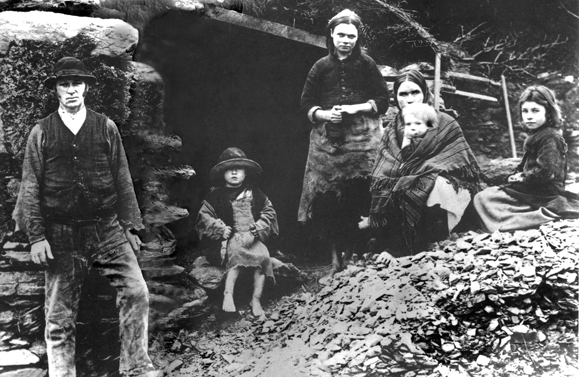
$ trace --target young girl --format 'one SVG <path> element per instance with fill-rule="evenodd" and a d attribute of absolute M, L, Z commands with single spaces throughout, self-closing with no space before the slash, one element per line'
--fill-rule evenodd
<path fill-rule="evenodd" d="M 408 105 L 402 110 L 402 114 L 404 122 L 404 137 L 401 145 L 402 153 L 405 154 L 405 147 L 410 146 L 408 155 L 410 155 L 416 148 L 428 131 L 436 127 L 438 122 L 437 114 L 433 107 L 425 103 L 414 103 Z"/>
<path fill-rule="evenodd" d="M 388 87 L 375 61 L 363 51 L 363 25 L 359 15 L 349 10 L 345 10 L 332 17 L 327 26 L 327 36 L 328 55 L 318 60 L 310 70 L 303 88 L 300 104 L 302 113 L 308 118 L 312 126 L 307 163 L 305 169 L 302 192 L 298 213 L 298 222 L 308 224 L 309 228 L 326 243 L 332 256 L 332 268 L 323 281 L 327 281 L 337 272 L 343 269 L 342 254 L 350 254 L 356 246 L 356 239 L 363 237 L 354 224 L 369 203 L 369 177 L 382 133 L 382 123 L 380 115 L 387 111 L 389 99 Z"/>
<path fill-rule="evenodd" d="M 219 163 L 214 166 L 210 174 L 213 180 L 221 179 L 222 185 L 213 189 L 203 202 L 197 218 L 197 230 L 201 241 L 207 239 L 221 244 L 221 261 L 226 267 L 226 275 L 223 304 L 222 309 L 227 312 L 236 312 L 233 296 L 235 283 L 242 268 L 254 269 L 254 288 L 251 303 L 253 315 L 259 317 L 264 315 L 260 300 L 263 290 L 266 276 L 274 281 L 272 265 L 268 250 L 264 243 L 271 237 L 279 233 L 276 213 L 270 201 L 259 189 L 251 187 L 245 180 L 246 176 L 261 173 L 261 166 L 254 161 L 247 158 L 243 151 L 234 147 L 226 149 L 221 155 Z"/>
<path fill-rule="evenodd" d="M 566 174 L 566 160 L 567 146 L 559 129 L 561 121 L 561 114 L 553 92 L 544 86 L 531 86 L 524 91 L 520 97 L 519 106 L 521 120 L 529 134 L 524 143 L 524 155 L 516 173 L 508 177 L 508 183 L 498 187 L 491 187 L 477 194 L 474 199 L 474 205 L 481 219 L 483 229 L 489 232 L 518 230 L 534 228 L 546 222 L 561 218 L 579 218 L 579 196 L 565 191 L 564 185 Z"/>

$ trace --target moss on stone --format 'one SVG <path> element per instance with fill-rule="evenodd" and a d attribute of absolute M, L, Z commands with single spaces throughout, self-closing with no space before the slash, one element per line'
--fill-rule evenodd
<path fill-rule="evenodd" d="M 6 56 L 0 59 L 0 88 L 3 105 L 2 121 L 7 149 L 18 161 L 22 160 L 27 137 L 31 129 L 39 119 L 46 116 L 57 109 L 58 103 L 52 92 L 44 87 L 43 81 L 51 75 L 54 63 L 63 56 L 74 56 L 84 61 L 88 71 L 97 77 L 97 84 L 90 90 L 86 101 L 87 107 L 106 115 L 115 121 L 121 129 L 129 117 L 129 98 L 130 78 L 125 69 L 123 59 L 90 55 L 96 46 L 88 37 L 80 35 L 60 43 L 26 40 L 12 43 Z"/>

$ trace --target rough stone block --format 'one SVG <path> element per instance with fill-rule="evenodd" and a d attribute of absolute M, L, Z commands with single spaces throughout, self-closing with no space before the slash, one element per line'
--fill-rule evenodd
<path fill-rule="evenodd" d="M 5 325 L 11 324 L 14 320 L 15 316 L 13 311 L 2 311 L 4 312 L 0 312 L 0 324 Z"/>
<path fill-rule="evenodd" d="M 147 283 L 149 290 L 149 292 L 153 295 L 165 296 L 170 298 L 181 303 L 189 302 L 200 299 L 205 299 L 207 295 L 204 290 L 200 287 L 195 286 L 191 288 L 187 288 L 170 284 L 159 282 L 152 281 L 148 281 Z"/>
<path fill-rule="evenodd" d="M 54 42 L 60 42 L 82 33 L 94 40 L 96 48 L 90 53 L 94 56 L 102 55 L 118 56 L 130 59 L 138 41 L 138 32 L 135 28 L 121 20 L 78 17 L 61 14 L 35 11 L 29 12 L 21 12 L 7 11 L 0 13 L 0 55 L 4 55 L 8 51 L 9 45 L 12 41 L 23 40 L 29 40 L 44 41 L 48 34 Z"/>
<path fill-rule="evenodd" d="M 17 283 L 13 282 L 14 283 L 9 283 L 1 284 L 0 282 L 0 297 L 8 297 L 16 294 Z"/>
<path fill-rule="evenodd" d="M 17 349 L 8 351 L 0 352 L 0 366 L 8 366 L 29 365 L 37 364 L 40 360 L 38 356 L 27 350 L 21 349 Z"/>
<path fill-rule="evenodd" d="M 25 369 L 20 369 L 13 371 L 6 372 L 0 375 L 2 377 L 46 377 L 47 375 L 47 371 L 43 369 L 35 368 L 23 368 Z"/>
<path fill-rule="evenodd" d="M 36 264 L 32 261 L 29 251 L 12 250 L 8 250 L 4 252 L 5 259 L 6 258 L 9 260 L 10 264 L 16 267 L 29 269 L 34 270 L 42 270 L 43 267 Z"/>
<path fill-rule="evenodd" d="M 165 280 L 169 280 L 177 278 L 185 269 L 183 267 L 174 265 L 175 266 L 156 268 L 143 268 L 142 271 L 143 275 L 146 280 L 154 279 Z"/>
<path fill-rule="evenodd" d="M 128 126 L 132 129 L 145 130 L 145 129 L 162 131 L 165 126 L 163 118 L 163 95 L 164 83 L 159 73 L 153 68 L 141 62 L 131 61 L 129 66 L 133 74 L 133 86 L 132 101 L 130 105 L 133 116 L 132 116 Z"/>
<path fill-rule="evenodd" d="M 190 271 L 189 276 L 195 280 L 197 284 L 206 289 L 215 290 L 219 288 L 223 277 L 224 270 L 218 267 L 212 266 L 203 255 L 195 260 L 193 269 Z"/>
<path fill-rule="evenodd" d="M 503 184 L 507 182 L 508 176 L 512 175 L 517 167 L 521 160 L 520 158 L 509 158 L 505 159 L 501 159 L 491 160 L 487 165 L 482 168 L 485 183 L 492 186 Z"/>
<path fill-rule="evenodd" d="M 16 289 L 16 294 L 22 296 L 29 296 L 44 295 L 44 289 L 45 291 L 44 282 L 32 282 L 28 283 L 27 282 L 23 283 L 19 283 Z"/>
<path fill-rule="evenodd" d="M 175 258 L 168 257 L 157 252 L 140 251 L 138 255 L 139 264 L 141 268 L 158 267 L 166 267 L 171 266 L 175 264 Z"/>
<path fill-rule="evenodd" d="M 16 294 L 25 296 L 34 295 L 42 295 L 44 292 L 44 273 L 40 271 L 36 272 L 31 271 L 21 272 L 7 271 L 0 274 L 0 297 L 7 297 Z"/>

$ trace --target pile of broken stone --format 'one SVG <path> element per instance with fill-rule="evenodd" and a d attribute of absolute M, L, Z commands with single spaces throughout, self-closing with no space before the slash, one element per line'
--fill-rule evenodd
<path fill-rule="evenodd" d="M 225 341 L 219 350 L 204 348 L 205 335 L 190 334 L 202 360 L 201 365 L 187 367 L 213 375 L 257 375 L 265 370 L 259 366 L 267 358 L 269 363 L 282 365 L 278 356 L 267 356 L 274 353 L 292 358 L 295 375 L 323 376 L 338 375 L 402 375 L 406 376 L 495 375 L 500 372 L 512 375 L 573 375 L 577 374 L 578 326 L 578 293 L 579 220 L 553 222 L 534 230 L 490 234 L 469 232 L 434 245 L 430 250 L 413 256 L 394 259 L 387 253 L 368 255 L 339 274 L 318 292 L 301 292 L 282 299 L 272 309 L 269 318 L 247 324 L 247 333 L 219 334 Z M 302 350 L 296 353 L 296 344 Z"/>

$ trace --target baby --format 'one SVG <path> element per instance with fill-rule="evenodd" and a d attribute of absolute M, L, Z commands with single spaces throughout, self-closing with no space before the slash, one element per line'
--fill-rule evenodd
<path fill-rule="evenodd" d="M 433 107 L 425 103 L 412 103 L 403 108 L 402 113 L 404 124 L 404 137 L 401 146 L 401 150 L 403 150 L 410 145 L 410 153 L 415 150 L 417 146 L 429 130 L 435 128 L 438 122 L 438 118 L 436 112 Z"/>
<path fill-rule="evenodd" d="M 253 315 L 257 317 L 265 316 L 260 301 L 266 277 L 274 281 L 272 264 L 268 249 L 264 243 L 271 237 L 276 236 L 279 232 L 276 213 L 271 202 L 263 192 L 246 181 L 246 176 L 259 174 L 262 170 L 259 164 L 247 158 L 241 149 L 231 147 L 225 150 L 221 155 L 219 163 L 214 166 L 210 174 L 212 179 L 220 183 L 206 197 L 198 214 L 196 227 L 201 241 L 206 240 L 221 247 L 221 253 L 217 257 L 219 264 L 226 264 L 224 298 L 222 307 L 225 312 L 236 312 L 233 295 L 235 284 L 241 269 L 253 270 L 254 286 L 251 305 Z"/>

